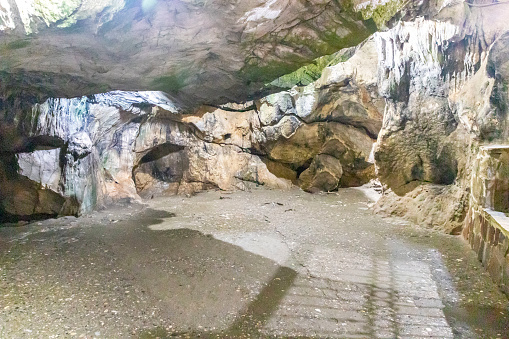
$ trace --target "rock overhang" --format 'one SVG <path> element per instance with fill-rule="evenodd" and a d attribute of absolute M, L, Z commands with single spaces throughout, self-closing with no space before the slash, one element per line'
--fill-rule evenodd
<path fill-rule="evenodd" d="M 168 0 L 164 1 L 82 0 L 39 1 L 23 0 L 3 0 L 0 7 L 0 85 L 2 92 L 20 90 L 30 93 L 42 101 L 49 97 L 74 97 L 116 90 L 133 91 L 153 90 L 166 92 L 177 103 L 184 107 L 194 108 L 204 103 L 219 105 L 229 102 L 242 102 L 267 94 L 266 84 L 284 74 L 289 73 L 323 55 L 330 55 L 343 48 L 357 45 L 377 29 L 373 20 L 362 13 L 357 1 L 305 1 L 297 0 L 243 1 L 230 2 L 222 0 L 208 1 Z"/>

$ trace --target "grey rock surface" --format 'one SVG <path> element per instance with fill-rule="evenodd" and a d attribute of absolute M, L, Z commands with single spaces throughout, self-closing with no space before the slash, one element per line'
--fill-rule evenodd
<path fill-rule="evenodd" d="M 304 87 L 297 86 L 246 104 L 230 104 L 220 108 L 204 105 L 191 114 L 183 112 L 182 108 L 161 92 L 126 92 L 118 91 L 70 99 L 52 98 L 27 108 L 12 106 L 3 122 L 1 149 L 7 154 L 17 154 L 17 164 L 6 168 L 72 201 L 81 213 L 116 202 L 137 201 L 142 197 L 172 194 L 190 194 L 208 188 L 217 187 L 225 190 L 243 189 L 252 184 L 283 188 L 296 184 L 311 190 L 333 190 L 340 186 L 358 186 L 374 177 L 373 164 L 368 162 L 375 138 L 381 126 L 383 104 L 376 95 L 376 78 L 367 71 L 376 65 L 376 59 L 358 57 L 374 53 L 374 41 L 370 40 L 358 48 L 351 59 L 332 67 L 318 80 Z M 16 202 L 7 196 L 3 200 L 4 212 L 16 216 Z M 62 213 L 75 212 L 76 208 L 68 209 L 62 201 Z M 341 147 L 337 150 L 332 149 L 335 141 Z"/>
<path fill-rule="evenodd" d="M 94 0 L 22 1 L 4 0 L 0 12 L 0 60 L 0 74 L 2 90 L 23 82 L 24 90 L 52 97 L 72 97 L 114 90 L 161 90 L 173 96 L 187 107 L 196 107 L 203 103 L 214 104 L 244 101 L 262 88 L 264 84 L 323 55 L 331 54 L 345 47 L 355 46 L 376 30 L 375 23 L 350 1 L 305 1 L 301 0 L 237 1 L 215 0 L 211 1 L 167 0 L 154 1 Z"/>

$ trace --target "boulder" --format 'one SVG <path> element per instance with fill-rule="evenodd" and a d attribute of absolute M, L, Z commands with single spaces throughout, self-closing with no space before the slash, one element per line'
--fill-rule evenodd
<path fill-rule="evenodd" d="M 307 191 L 312 191 L 316 190 L 329 192 L 337 189 L 343 172 L 340 160 L 330 155 L 322 154 L 318 154 L 313 160 L 308 168 L 299 176 L 300 186 Z"/>

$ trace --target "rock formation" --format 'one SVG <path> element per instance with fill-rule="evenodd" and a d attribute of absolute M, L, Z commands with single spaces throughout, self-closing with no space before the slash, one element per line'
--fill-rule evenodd
<path fill-rule="evenodd" d="M 23 82 L 25 89 L 53 97 L 72 97 L 116 90 L 160 90 L 174 96 L 187 106 L 244 101 L 264 84 L 317 58 L 360 43 L 377 29 L 370 16 L 374 15 L 356 7 L 361 1 L 304 0 L 238 1 L 212 0 L 151 0 L 135 1 L 113 0 L 59 0 L 45 1 L 23 0 L 3 0 L 0 6 L 0 31 L 2 35 L 2 47 L 0 51 L 0 83 L 7 88 Z"/>
<path fill-rule="evenodd" d="M 208 188 L 241 189 L 253 184 L 285 189 L 294 184 L 309 192 L 334 190 L 340 187 L 361 185 L 376 177 L 384 185 L 384 195 L 375 208 L 382 213 L 403 216 L 424 225 L 467 237 L 484 262 L 503 276 L 508 232 L 490 213 L 493 208 L 486 197 L 497 196 L 497 206 L 505 206 L 508 194 L 499 187 L 506 182 L 504 148 L 509 136 L 508 114 L 509 44 L 509 2 L 486 0 L 450 1 L 348 0 L 190 1 L 57 0 L 53 1 L 1 0 L 0 5 L 0 220 L 33 219 L 84 213 L 107 204 L 167 194 L 188 194 Z M 489 256 L 493 247 L 501 255 Z M 495 143 L 497 151 L 487 152 Z"/>
<path fill-rule="evenodd" d="M 113 92 L 71 99 L 48 99 L 44 103 L 16 111 L 5 126 L 9 131 L 19 131 L 3 148 L 11 162 L 4 161 L 2 168 L 13 178 L 3 178 L 2 182 L 17 184 L 2 196 L 2 212 L 9 218 L 31 218 L 35 216 L 83 213 L 112 202 L 136 200 L 162 194 L 188 194 L 211 187 L 227 190 L 245 188 L 246 182 L 284 189 L 295 183 L 307 190 L 333 190 L 340 186 L 360 185 L 374 177 L 374 167 L 369 157 L 380 126 L 384 103 L 376 96 L 376 78 L 368 70 L 374 70 L 374 59 L 363 59 L 363 55 L 375 53 L 373 40 L 368 40 L 351 59 L 328 69 L 319 80 L 305 87 L 296 87 L 241 105 L 229 104 L 222 107 L 202 106 L 194 112 L 186 114 L 161 92 Z M 25 186 L 45 195 L 34 200 Z M 13 195 L 13 191 L 25 193 L 26 198 Z M 51 206 L 50 210 L 41 210 L 41 206 Z"/>
<path fill-rule="evenodd" d="M 493 61 L 509 27 L 504 22 L 503 15 L 509 13 L 509 7 L 502 3 L 495 6 L 470 6 L 460 3 L 444 8 L 433 21 L 419 18 L 411 22 L 401 22 L 388 31 L 375 34 L 379 50 L 379 78 L 380 94 L 387 98 L 387 108 L 384 115 L 384 125 L 379 136 L 375 155 L 379 178 L 398 195 L 388 195 L 378 204 L 381 210 L 406 216 L 432 227 L 439 227 L 449 232 L 459 232 L 462 227 L 468 204 L 471 177 L 470 168 L 480 145 L 497 141 L 503 142 L 506 129 L 502 111 L 507 110 L 494 99 L 498 91 L 495 83 L 502 81 L 502 73 L 494 75 L 494 69 L 502 66 L 501 59 L 496 66 Z"/>

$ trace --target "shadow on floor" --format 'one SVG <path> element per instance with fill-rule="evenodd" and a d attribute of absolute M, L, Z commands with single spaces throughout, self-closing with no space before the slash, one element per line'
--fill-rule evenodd
<path fill-rule="evenodd" d="M 215 332 L 200 332 L 196 331 L 190 332 L 177 332 L 171 333 L 162 328 L 158 328 L 141 332 L 138 337 L 142 339 L 159 338 L 173 338 L 177 337 L 188 338 L 234 338 L 257 337 L 260 331 L 267 321 L 276 310 L 297 276 L 297 272 L 287 267 L 279 267 L 272 279 L 263 289 L 256 299 L 251 302 L 248 307 L 227 330 Z"/>

